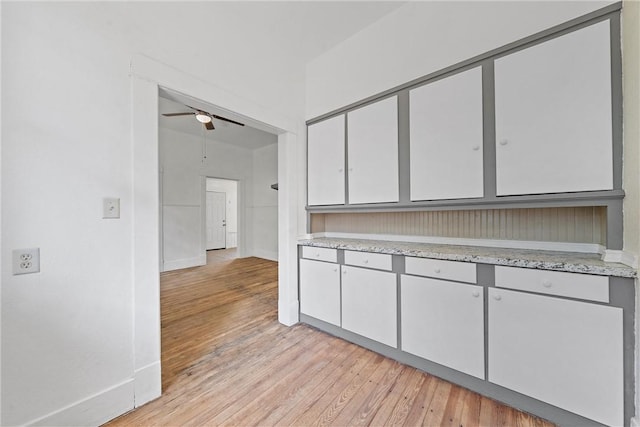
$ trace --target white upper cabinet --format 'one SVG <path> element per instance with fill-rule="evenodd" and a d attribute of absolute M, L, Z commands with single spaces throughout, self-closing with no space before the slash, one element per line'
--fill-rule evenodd
<path fill-rule="evenodd" d="M 482 97 L 482 69 L 478 67 L 423 86 L 410 91 L 410 197 L 412 201 L 482 197 L 484 193 L 483 188 L 483 120 Z"/>
<path fill-rule="evenodd" d="M 320 205 L 333 205 L 345 203 L 345 119 L 343 114 L 312 125 L 308 126 L 308 202 L 309 206 Z"/>
<path fill-rule="evenodd" d="M 495 65 L 496 171 L 497 195 L 537 194 L 613 189 L 610 23 L 606 20 L 497 59 Z"/>
<path fill-rule="evenodd" d="M 349 204 L 392 202 L 399 202 L 398 130 L 398 116 L 397 97 L 394 96 L 358 109 L 348 113 L 347 119 L 348 137 L 348 176 Z"/>

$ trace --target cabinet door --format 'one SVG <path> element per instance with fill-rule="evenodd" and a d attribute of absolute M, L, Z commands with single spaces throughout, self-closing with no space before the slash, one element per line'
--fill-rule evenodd
<path fill-rule="evenodd" d="M 397 97 L 394 96 L 348 113 L 348 161 L 349 203 L 354 204 L 388 202 L 397 202 L 399 198 L 398 132 L 397 111 Z"/>
<path fill-rule="evenodd" d="M 345 203 L 345 119 L 343 114 L 312 125 L 308 126 L 308 202 L 309 206 L 318 205 L 332 205 Z"/>
<path fill-rule="evenodd" d="M 489 381 L 602 423 L 610 425 L 623 425 L 623 348 L 622 309 L 600 305 L 496 289 L 489 289 L 489 350 Z"/>
<path fill-rule="evenodd" d="M 340 326 L 340 280 L 339 267 L 337 264 L 301 259 L 300 264 L 300 312 L 335 325 Z"/>
<path fill-rule="evenodd" d="M 611 72 L 609 21 L 604 21 L 495 60 L 496 175 L 498 195 L 532 194 L 613 189 Z"/>
<path fill-rule="evenodd" d="M 429 200 L 482 197 L 484 193 L 483 182 L 483 120 L 482 97 L 482 70 L 478 67 L 437 81 L 410 91 L 410 188 L 411 200 Z"/>
<path fill-rule="evenodd" d="M 483 288 L 478 286 L 454 283 L 440 280 L 402 275 L 401 280 L 401 324 L 402 350 L 479 378 L 484 379 L 484 309 Z"/>
<path fill-rule="evenodd" d="M 342 324 L 343 328 L 392 347 L 397 347 L 397 274 L 354 267 L 342 266 Z"/>

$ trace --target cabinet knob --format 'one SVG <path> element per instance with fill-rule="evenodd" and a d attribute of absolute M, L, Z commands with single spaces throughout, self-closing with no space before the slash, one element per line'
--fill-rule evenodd
<path fill-rule="evenodd" d="M 334 268 L 333 271 L 336 272 L 339 270 L 336 268 Z"/>
<path fill-rule="evenodd" d="M 364 262 L 364 264 L 368 264 L 369 260 L 367 259 L 365 259 Z"/>
<path fill-rule="evenodd" d="M 353 168 L 349 168 L 348 170 L 349 172 L 353 172 Z"/>
<path fill-rule="evenodd" d="M 478 291 L 474 291 L 472 294 L 472 296 L 476 298 L 480 296 L 480 292 Z"/>
<path fill-rule="evenodd" d="M 542 283 L 545 288 L 551 288 L 552 286 L 552 282 L 548 280 L 544 280 Z"/>
<path fill-rule="evenodd" d="M 441 269 L 439 268 L 435 268 L 434 271 L 436 273 L 440 273 L 441 271 Z"/>
<path fill-rule="evenodd" d="M 320 253 L 316 253 L 315 256 L 315 257 L 319 258 L 317 257 L 320 257 Z"/>
<path fill-rule="evenodd" d="M 476 145 L 472 147 L 473 151 L 478 151 L 480 148 L 480 146 L 478 145 Z"/>
<path fill-rule="evenodd" d="M 347 270 L 345 269 L 343 269 L 342 274 L 345 275 L 347 274 Z"/>
<path fill-rule="evenodd" d="M 503 139 L 499 141 L 499 144 L 503 146 L 507 145 L 509 141 L 507 139 Z"/>
<path fill-rule="evenodd" d="M 343 168 L 341 168 L 337 170 L 339 171 L 337 172 L 342 173 L 343 172 Z"/>
<path fill-rule="evenodd" d="M 496 301 L 500 301 L 502 299 L 501 295 L 495 295 L 494 298 Z"/>

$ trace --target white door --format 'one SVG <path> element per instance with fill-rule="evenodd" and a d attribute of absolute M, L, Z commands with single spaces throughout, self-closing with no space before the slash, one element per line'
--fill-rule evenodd
<path fill-rule="evenodd" d="M 348 330 L 395 348 L 397 347 L 397 277 L 395 273 L 385 272 L 353 267 L 342 266 L 342 327 Z"/>
<path fill-rule="evenodd" d="M 395 202 L 399 200 L 398 129 L 397 95 L 384 100 L 368 105 L 348 113 L 347 121 L 348 135 L 348 172 L 349 204 Z"/>
<path fill-rule="evenodd" d="M 483 116 L 482 93 L 482 69 L 477 67 L 423 86 L 410 91 L 410 188 L 411 200 L 433 200 L 482 197 L 484 193 L 483 182 Z"/>
<path fill-rule="evenodd" d="M 547 193 L 604 190 L 613 189 L 610 30 L 607 20 L 495 60 L 496 175 L 498 195 L 538 194 Z"/>
<path fill-rule="evenodd" d="M 505 290 L 489 288 L 488 324 L 488 379 L 492 382 L 607 425 L 623 425 L 624 418 L 623 401 L 623 348 L 622 309 L 620 308 Z"/>
<path fill-rule="evenodd" d="M 308 202 L 309 206 L 345 204 L 345 118 L 343 114 L 312 125 L 308 126 Z"/>
<path fill-rule="evenodd" d="M 226 193 L 207 191 L 206 196 L 206 226 L 207 250 L 226 248 Z"/>
<path fill-rule="evenodd" d="M 340 276 L 338 264 L 316 261 L 312 260 L 300 259 L 300 312 L 321 320 L 340 326 Z"/>
<path fill-rule="evenodd" d="M 479 378 L 484 379 L 484 307 L 483 290 L 481 286 L 462 284 L 434 279 L 401 275 L 401 310 L 402 350 Z"/>

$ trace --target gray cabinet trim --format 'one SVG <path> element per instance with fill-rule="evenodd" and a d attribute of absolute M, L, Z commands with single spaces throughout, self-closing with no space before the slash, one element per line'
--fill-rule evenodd
<path fill-rule="evenodd" d="M 348 190 L 348 144 L 347 131 L 348 121 L 345 116 L 345 205 L 307 206 L 308 213 L 317 213 L 402 211 L 421 210 L 454 210 L 480 208 L 491 209 L 542 207 L 607 206 L 607 248 L 622 250 L 622 201 L 624 194 L 622 187 L 622 66 L 620 32 L 620 11 L 623 3 L 619 2 L 551 28 L 432 73 L 339 109 L 307 121 L 308 126 L 331 117 L 342 114 L 394 95 L 398 96 L 399 189 L 400 198 L 398 203 L 383 203 L 350 205 Z M 496 196 L 495 118 L 494 59 L 605 20 L 610 20 L 612 94 L 613 190 L 602 191 L 511 196 Z M 483 114 L 483 141 L 484 197 L 476 199 L 459 199 L 410 202 L 409 90 L 476 66 L 482 66 Z"/>
<path fill-rule="evenodd" d="M 313 124 L 336 115 L 344 113 L 390 96 L 404 90 L 419 86 L 441 77 L 445 74 L 454 72 L 463 68 L 476 66 L 484 60 L 496 58 L 514 52 L 590 25 L 603 20 L 619 16 L 619 12 L 622 8 L 622 2 L 617 2 L 590 13 L 542 31 L 514 42 L 505 45 L 434 72 L 361 100 L 306 121 L 307 126 Z M 619 51 L 611 51 L 615 55 L 621 56 Z M 618 40 L 620 34 L 618 24 Z"/>
<path fill-rule="evenodd" d="M 405 270 L 404 256 L 394 255 L 392 259 L 392 271 L 397 274 L 398 334 L 398 348 L 391 347 L 304 314 L 300 313 L 300 322 L 310 325 L 330 334 L 357 344 L 383 355 L 474 391 L 488 397 L 498 400 L 523 411 L 535 414 L 560 425 L 600 426 L 595 421 L 500 386 L 405 352 L 401 350 L 401 335 L 400 276 Z M 623 308 L 623 325 L 624 403 L 624 425 L 629 427 L 631 418 L 635 415 L 635 368 L 634 364 L 635 346 L 635 302 L 636 294 L 634 280 L 629 278 L 609 277 L 610 303 L 602 303 L 587 301 L 588 303 Z M 488 328 L 488 289 L 495 286 L 495 266 L 477 263 L 477 284 L 485 289 L 484 295 L 485 369 L 485 378 L 488 378 L 488 337 L 490 332 Z M 338 265 L 344 265 L 344 250 L 338 249 Z M 578 301 L 582 300 L 554 295 L 546 297 Z M 302 246 L 298 246 L 299 259 L 302 258 Z M 531 292 L 517 291 L 527 293 Z"/>

